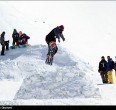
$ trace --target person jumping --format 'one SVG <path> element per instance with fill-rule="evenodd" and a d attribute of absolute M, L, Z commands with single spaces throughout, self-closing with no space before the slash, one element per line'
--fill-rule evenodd
<path fill-rule="evenodd" d="M 50 51 L 52 51 L 52 57 L 57 53 L 58 49 L 57 45 L 56 44 L 56 39 L 57 37 L 59 44 L 60 42 L 60 36 L 64 42 L 65 40 L 65 39 L 62 32 L 64 31 L 64 27 L 65 26 L 61 25 L 59 26 L 58 26 L 53 29 L 52 30 L 48 35 L 47 34 L 45 40 L 48 45 L 48 51 L 47 56 L 46 63 L 49 64 L 47 60 L 50 56 Z M 51 63 L 51 65 L 52 65 L 52 64 Z"/>

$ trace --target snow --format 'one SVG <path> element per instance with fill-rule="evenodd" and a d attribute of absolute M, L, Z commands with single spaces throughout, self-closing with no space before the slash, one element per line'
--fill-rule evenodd
<path fill-rule="evenodd" d="M 31 46 L 27 48 L 10 49 L 9 51 L 5 51 L 5 56 L 0 56 L 0 86 L 1 84 L 0 93 L 0 105 L 116 105 L 116 83 L 112 84 L 102 84 L 101 78 L 98 72 L 98 64 L 102 55 L 106 56 L 109 55 L 114 59 L 115 55 L 115 31 L 116 25 L 115 20 L 116 18 L 115 13 L 116 9 L 115 7 L 116 1 L 99 1 L 101 2 L 96 1 L 92 2 L 93 1 L 67 1 L 69 2 L 63 1 L 15 1 L 0 1 L 0 18 L 1 24 L 0 28 L 1 32 L 6 31 L 5 39 L 10 41 L 10 45 L 12 45 L 12 33 L 14 28 L 25 33 L 30 36 L 29 43 Z M 61 24 L 65 25 L 65 29 L 63 33 L 66 38 L 65 42 L 61 41 L 60 43 L 57 43 L 59 49 L 57 53 L 54 57 L 54 61 L 52 66 L 44 64 L 45 62 L 47 51 L 47 45 L 45 42 L 45 37 L 51 29 Z M 115 75 L 113 70 L 113 77 L 116 81 Z"/>

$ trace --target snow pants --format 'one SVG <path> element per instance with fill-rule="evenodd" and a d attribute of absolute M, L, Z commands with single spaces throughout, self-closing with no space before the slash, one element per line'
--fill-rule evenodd
<path fill-rule="evenodd" d="M 6 50 L 9 50 L 9 41 L 5 41 Z"/>
<path fill-rule="evenodd" d="M 103 83 L 108 83 L 108 76 L 107 71 L 101 71 L 100 73 L 102 80 Z"/>
<path fill-rule="evenodd" d="M 108 76 L 108 83 L 113 84 L 114 83 L 113 78 L 113 73 L 112 72 L 114 71 L 109 71 L 107 72 Z"/>
<path fill-rule="evenodd" d="M 5 45 L 2 45 L 1 55 L 4 55 L 5 47 Z"/>

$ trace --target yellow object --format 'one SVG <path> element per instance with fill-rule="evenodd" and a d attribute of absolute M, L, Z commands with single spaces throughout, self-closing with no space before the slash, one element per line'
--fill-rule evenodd
<path fill-rule="evenodd" d="M 113 78 L 113 76 L 112 71 L 108 71 L 108 83 L 114 84 L 112 83 L 114 83 Z"/>

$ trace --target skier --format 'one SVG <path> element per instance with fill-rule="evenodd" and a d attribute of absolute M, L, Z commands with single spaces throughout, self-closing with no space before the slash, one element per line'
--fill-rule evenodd
<path fill-rule="evenodd" d="M 13 32 L 12 36 L 13 40 L 13 43 L 12 43 L 14 47 L 16 45 L 18 41 L 19 35 L 16 29 L 14 29 Z M 16 43 L 16 44 L 15 45 L 15 43 Z"/>
<path fill-rule="evenodd" d="M 102 55 L 101 60 L 99 63 L 99 67 L 98 72 L 100 73 L 102 80 L 103 83 L 108 83 L 108 77 L 106 69 L 107 67 L 107 60 L 106 62 L 104 55 L 103 57 Z"/>
<path fill-rule="evenodd" d="M 58 38 L 58 42 L 60 43 L 60 36 L 64 42 L 65 40 L 65 39 L 62 33 L 64 31 L 64 27 L 65 26 L 61 25 L 56 27 L 47 35 L 46 36 L 45 40 L 48 45 L 48 50 L 47 57 L 49 57 L 50 47 L 52 44 L 55 46 L 54 50 L 55 48 L 54 53 L 53 57 L 57 52 L 58 50 L 58 48 L 56 44 L 56 38 Z M 50 45 L 50 43 L 51 43 L 51 44 Z M 54 45 L 54 43 L 55 43 L 55 44 Z"/>
<path fill-rule="evenodd" d="M 4 54 L 5 48 L 5 40 L 4 35 L 5 37 L 5 32 L 3 31 L 1 35 L 1 44 L 2 46 L 1 55 L 6 55 Z"/>
<path fill-rule="evenodd" d="M 113 84 L 114 83 L 113 78 L 113 72 L 112 74 L 114 66 L 114 62 L 111 57 L 110 59 L 110 56 L 107 56 L 107 67 L 106 71 L 107 69 L 108 78 L 108 82 L 109 84 Z"/>

